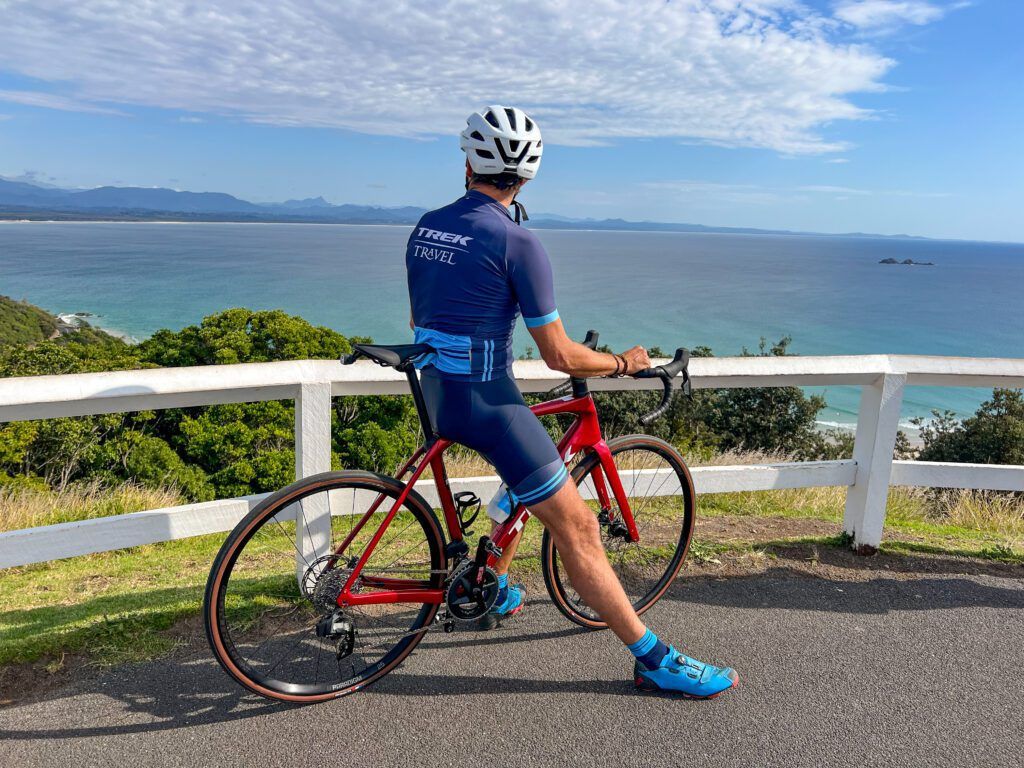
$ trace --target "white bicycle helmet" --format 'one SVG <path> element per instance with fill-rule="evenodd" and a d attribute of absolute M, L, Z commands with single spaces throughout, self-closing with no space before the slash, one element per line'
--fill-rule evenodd
<path fill-rule="evenodd" d="M 493 105 L 480 112 L 470 115 L 460 137 L 460 147 L 466 152 L 472 171 L 482 175 L 513 173 L 524 179 L 533 179 L 539 168 L 543 149 L 540 130 L 536 123 L 524 112 L 518 108 Z"/>

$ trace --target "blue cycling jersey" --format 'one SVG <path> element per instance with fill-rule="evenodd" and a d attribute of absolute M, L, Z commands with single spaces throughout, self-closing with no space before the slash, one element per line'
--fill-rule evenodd
<path fill-rule="evenodd" d="M 443 376 L 469 381 L 487 381 L 510 374 L 512 359 L 512 337 L 517 317 L 521 312 L 528 327 L 542 326 L 559 318 L 554 298 L 551 264 L 546 253 L 534 234 L 514 223 L 506 208 L 489 196 L 471 189 L 463 198 L 423 216 L 408 240 L 406 262 L 416 343 L 430 344 L 438 353 L 418 365 L 433 365 Z"/>

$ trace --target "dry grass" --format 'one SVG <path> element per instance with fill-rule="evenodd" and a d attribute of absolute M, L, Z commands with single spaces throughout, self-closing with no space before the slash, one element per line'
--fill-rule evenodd
<path fill-rule="evenodd" d="M 182 503 L 178 494 L 172 490 L 160 490 L 145 488 L 132 484 L 110 487 L 97 483 L 73 486 L 62 491 L 28 488 L 0 489 L 0 532 L 122 514 L 171 506 Z"/>
<path fill-rule="evenodd" d="M 790 462 L 797 460 L 793 456 L 782 453 L 772 453 L 744 450 L 730 450 L 709 455 L 701 454 L 702 455 L 685 454 L 686 463 L 691 467 L 708 466 L 730 466 Z"/>
<path fill-rule="evenodd" d="M 1024 539 L 1024 495 L 975 490 L 955 490 L 941 491 L 919 488 L 899 488 L 891 490 L 888 505 L 888 516 L 898 521 L 909 519 L 929 523 L 954 526 L 998 535 L 1011 539 Z"/>

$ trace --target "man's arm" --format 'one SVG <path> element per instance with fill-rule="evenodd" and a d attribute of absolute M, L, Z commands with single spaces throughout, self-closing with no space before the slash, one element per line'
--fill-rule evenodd
<path fill-rule="evenodd" d="M 632 374 L 650 367 L 650 360 L 645 349 L 640 346 L 635 346 L 622 354 L 627 366 L 624 371 L 613 354 L 595 351 L 570 339 L 564 329 L 561 319 L 556 319 L 552 322 L 542 325 L 528 328 L 537 345 L 544 362 L 552 369 L 580 378 L 609 375 L 615 373 L 617 369 L 620 374 Z"/>

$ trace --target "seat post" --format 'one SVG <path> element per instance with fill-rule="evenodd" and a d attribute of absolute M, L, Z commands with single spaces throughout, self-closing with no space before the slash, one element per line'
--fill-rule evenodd
<path fill-rule="evenodd" d="M 405 373 L 407 378 L 419 419 L 424 432 L 425 442 L 432 442 L 436 437 L 434 430 L 429 417 L 416 369 L 414 364 L 410 361 L 402 365 L 399 369 Z"/>

